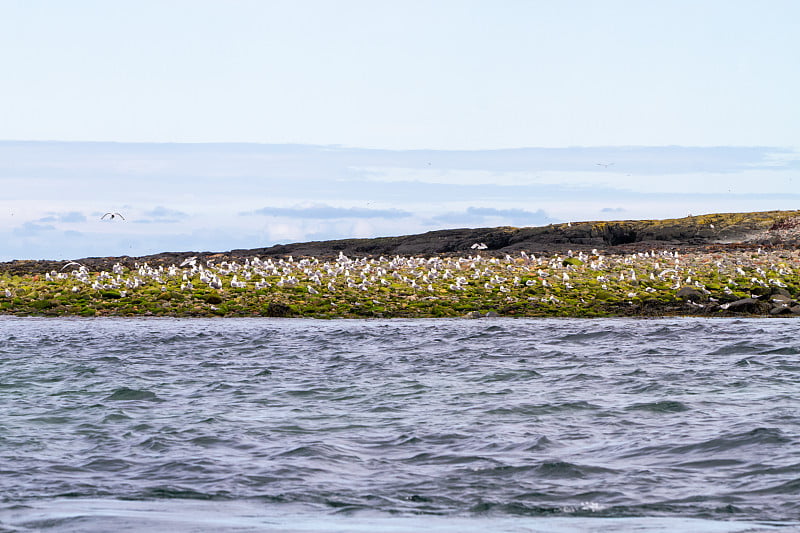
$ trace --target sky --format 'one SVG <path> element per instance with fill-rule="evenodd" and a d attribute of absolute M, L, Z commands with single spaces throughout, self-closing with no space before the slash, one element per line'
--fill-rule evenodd
<path fill-rule="evenodd" d="M 522 226 L 566 221 L 682 217 L 691 213 L 791 209 L 800 207 L 800 105 L 800 3 L 795 1 L 677 0 L 656 3 L 627 0 L 501 1 L 115 0 L 0 0 L 0 244 L 0 260 L 154 253 L 167 250 L 220 251 L 318 239 L 396 235 L 453 227 Z M 108 211 L 122 213 L 125 219 L 99 219 Z"/>

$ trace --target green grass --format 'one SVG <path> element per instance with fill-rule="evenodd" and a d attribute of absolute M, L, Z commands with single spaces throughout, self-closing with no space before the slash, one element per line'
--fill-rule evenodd
<path fill-rule="evenodd" d="M 561 317 L 586 317 L 667 314 L 725 314 L 718 304 L 782 289 L 795 298 L 800 297 L 800 251 L 781 251 L 757 253 L 697 253 L 675 256 L 669 252 L 602 256 L 590 255 L 492 258 L 475 255 L 452 257 L 343 258 L 327 262 L 311 258 L 299 260 L 252 260 L 248 266 L 233 263 L 205 264 L 202 271 L 174 266 L 155 269 L 140 264 L 137 269 L 117 268 L 117 272 L 51 272 L 48 276 L 0 275 L 0 314 L 52 316 L 255 316 L 331 318 L 458 317 L 476 311 L 484 314 L 492 310 L 502 316 Z M 690 307 L 675 296 L 679 287 L 691 286 L 705 293 L 707 307 Z M 210 288 L 208 280 L 216 276 L 223 288 Z M 235 275 L 244 288 L 230 286 Z"/>

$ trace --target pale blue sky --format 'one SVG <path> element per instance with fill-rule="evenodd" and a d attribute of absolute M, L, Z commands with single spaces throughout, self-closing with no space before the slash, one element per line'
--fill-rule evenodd
<path fill-rule="evenodd" d="M 309 239 L 401 234 L 445 227 L 542 224 L 550 221 L 669 217 L 701 212 L 798 208 L 800 147 L 800 1 L 444 1 L 50 0 L 0 0 L 0 239 L 7 242 L 0 259 L 148 253 L 171 249 L 219 250 Z M 100 223 L 97 214 L 123 209 L 130 216 L 125 225 Z"/>
<path fill-rule="evenodd" d="M 0 110 L 0 139 L 171 142 L 239 142 L 337 144 L 356 147 L 478 149 L 550 146 L 667 145 L 702 146 L 737 145 L 800 146 L 800 105 L 800 1 L 675 0 L 442 1 L 96 0 L 0 0 Z"/>

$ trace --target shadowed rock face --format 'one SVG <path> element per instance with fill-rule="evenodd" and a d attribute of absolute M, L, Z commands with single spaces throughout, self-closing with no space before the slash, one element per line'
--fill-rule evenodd
<path fill-rule="evenodd" d="M 116 261 L 130 267 L 136 262 L 154 265 L 178 263 L 191 256 L 222 261 L 227 258 L 282 256 L 313 256 L 321 258 L 337 257 L 340 252 L 350 256 L 387 256 L 391 255 L 422 256 L 475 253 L 473 244 L 482 243 L 487 246 L 481 253 L 491 255 L 523 251 L 537 253 L 563 253 L 570 249 L 587 251 L 595 248 L 606 253 L 624 253 L 654 249 L 709 248 L 720 249 L 758 247 L 800 247 L 800 211 L 771 211 L 769 212 L 714 214 L 662 220 L 573 222 L 569 224 L 555 224 L 539 227 L 509 227 L 441 230 L 413 235 L 364 239 L 349 239 L 277 245 L 264 248 L 234 250 L 223 253 L 201 252 L 167 252 L 137 258 L 127 257 L 85 258 L 77 260 L 91 271 L 108 270 Z M 66 261 L 14 261 L 0 264 L 0 271 L 19 274 L 40 273 L 61 269 Z"/>
<path fill-rule="evenodd" d="M 617 247 L 649 248 L 720 245 L 728 244 L 759 245 L 797 245 L 800 241 L 800 211 L 774 211 L 754 213 L 715 214 L 678 219 L 600 222 L 582 222 L 523 228 L 510 227 L 442 230 L 407 236 L 300 243 L 249 250 L 232 250 L 231 255 L 267 255 L 328 256 L 342 253 L 353 255 L 421 255 L 471 253 L 473 244 L 482 243 L 486 245 L 486 253 L 503 253 L 522 250 L 543 253 L 563 252 L 569 249 L 599 249 L 613 253 Z"/>

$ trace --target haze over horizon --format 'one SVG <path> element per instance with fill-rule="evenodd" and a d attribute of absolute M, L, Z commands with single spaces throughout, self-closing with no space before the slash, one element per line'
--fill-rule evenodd
<path fill-rule="evenodd" d="M 0 240 L 0 260 L 148 254 L 163 251 L 248 249 L 283 242 L 411 234 L 440 228 L 537 225 L 567 221 L 682 217 L 691 214 L 799 208 L 800 110 L 794 100 L 800 89 L 799 4 L 786 0 L 757 6 L 748 1 L 711 1 L 646 4 L 627 0 L 543 2 L 282 2 L 185 0 L 128 2 L 3 1 L 0 25 L 0 82 Z M 100 220 L 104 212 L 121 212 L 126 220 Z"/>

